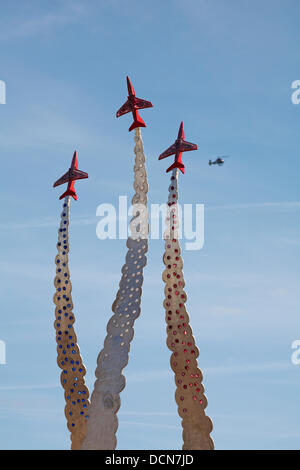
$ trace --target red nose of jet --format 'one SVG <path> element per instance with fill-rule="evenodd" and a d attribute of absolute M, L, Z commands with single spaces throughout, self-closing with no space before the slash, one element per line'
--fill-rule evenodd
<path fill-rule="evenodd" d="M 181 122 L 178 134 L 178 139 L 184 139 L 185 135 L 184 134 L 184 126 L 183 122 Z"/>
<path fill-rule="evenodd" d="M 127 77 L 127 84 L 129 97 L 130 95 L 134 95 L 135 97 L 135 92 L 133 87 L 128 76 Z"/>
<path fill-rule="evenodd" d="M 78 169 L 77 151 L 75 149 L 75 152 L 74 152 L 72 161 L 71 166 L 72 169 Z"/>

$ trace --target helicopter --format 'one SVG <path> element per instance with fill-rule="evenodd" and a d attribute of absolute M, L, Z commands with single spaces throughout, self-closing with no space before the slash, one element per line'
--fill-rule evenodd
<path fill-rule="evenodd" d="M 225 160 L 223 159 L 228 158 L 230 157 L 228 156 L 219 156 L 221 157 L 217 157 L 217 159 L 215 161 L 209 160 L 209 165 L 212 166 L 210 165 L 215 165 L 222 166 L 224 164 Z"/>

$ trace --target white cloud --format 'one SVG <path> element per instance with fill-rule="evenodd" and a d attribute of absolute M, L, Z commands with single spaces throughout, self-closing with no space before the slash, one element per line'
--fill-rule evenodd
<path fill-rule="evenodd" d="M 31 384 L 27 385 L 16 385 L 0 386 L 0 391 L 21 391 L 34 390 L 51 389 L 60 387 L 60 385 L 58 384 Z"/>
<path fill-rule="evenodd" d="M 251 373 L 271 371 L 277 371 L 291 369 L 292 366 L 290 362 L 286 361 L 278 361 L 276 362 L 256 363 L 224 365 L 213 367 L 204 368 L 203 371 L 204 374 L 236 374 L 247 373 L 245 374 Z"/>
<path fill-rule="evenodd" d="M 245 374 L 273 371 L 287 370 L 292 368 L 294 366 L 288 361 L 276 361 L 272 362 L 253 363 L 235 364 L 229 364 L 217 366 L 213 366 L 201 368 L 204 375 L 219 375 L 227 374 L 229 375 L 247 373 Z M 169 380 L 173 378 L 173 372 L 170 370 L 153 370 L 146 372 L 138 371 L 134 374 L 132 373 L 127 375 L 128 382 L 143 382 L 157 380 L 167 379 Z"/>
<path fill-rule="evenodd" d="M 19 276 L 28 279 L 47 280 L 55 275 L 55 271 L 54 258 L 53 259 L 53 263 L 34 263 L 2 262 L 0 266 L 0 272 L 10 275 Z M 74 267 L 71 274 L 72 278 L 78 282 L 89 283 L 87 284 L 95 283 L 98 285 L 100 278 L 103 285 L 105 282 L 109 285 L 116 280 L 116 275 L 120 276 L 119 270 L 108 273 L 100 269 L 92 270 L 84 266 Z M 53 267 L 52 272 L 49 270 L 49 266 Z"/>
<path fill-rule="evenodd" d="M 32 37 L 39 35 L 46 34 L 54 29 L 63 27 L 68 24 L 73 24 L 79 22 L 82 16 L 86 14 L 86 8 L 82 3 L 74 2 L 72 3 L 66 2 L 61 5 L 63 6 L 55 10 L 39 14 L 32 17 L 25 17 L 12 20 L 14 21 L 8 22 L 2 19 L 0 33 L 0 41 L 7 41 Z"/>
<path fill-rule="evenodd" d="M 176 412 L 172 412 L 154 411 L 121 411 L 117 414 L 124 416 L 126 415 L 133 416 L 177 416 L 177 414 Z"/>
<path fill-rule="evenodd" d="M 0 224 L 0 230 L 4 230 L 6 229 L 10 230 L 29 229 L 55 227 L 59 228 L 60 219 L 55 217 L 46 217 L 42 219 L 36 219 L 28 222 L 24 222 L 17 224 Z M 90 218 L 72 218 L 70 222 L 70 226 L 91 225 L 96 225 L 99 219 L 95 218 Z"/>
<path fill-rule="evenodd" d="M 84 143 L 92 147 L 98 145 L 98 137 L 89 130 L 85 128 L 74 118 L 71 119 L 58 112 L 54 112 L 45 106 L 35 105 L 27 112 L 26 119 L 22 118 L 15 119 L 14 124 L 7 122 L 7 128 L 2 126 L 0 134 L 2 148 L 11 150 L 42 149 L 47 149 L 51 146 L 64 147 L 69 147 L 71 143 L 78 142 Z"/>
<path fill-rule="evenodd" d="M 214 315 L 229 316 L 227 315 L 233 316 L 242 315 L 246 313 L 246 310 L 239 307 L 216 306 L 215 306 L 213 306 L 209 308 L 209 313 L 213 315 Z"/>
<path fill-rule="evenodd" d="M 130 373 L 126 376 L 126 380 L 131 383 L 136 382 L 150 381 L 162 379 L 169 379 L 171 378 L 173 374 L 171 370 L 155 370 L 151 371 L 136 371 L 136 373 Z"/>
<path fill-rule="evenodd" d="M 147 423 L 143 421 L 142 422 L 130 421 L 126 421 L 120 420 L 119 423 L 121 425 L 130 425 L 139 426 L 156 428 L 175 429 L 180 429 L 180 426 L 170 425 L 166 424 L 152 423 Z"/>
<path fill-rule="evenodd" d="M 248 203 L 232 204 L 216 206 L 205 206 L 205 211 L 228 210 L 251 209 L 264 209 L 287 210 L 296 210 L 300 209 L 300 201 L 280 201 L 276 202 L 266 202 Z"/>

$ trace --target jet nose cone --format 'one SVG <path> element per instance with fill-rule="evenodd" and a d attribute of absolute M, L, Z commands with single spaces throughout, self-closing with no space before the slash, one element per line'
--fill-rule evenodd
<path fill-rule="evenodd" d="M 180 125 L 179 131 L 178 134 L 178 138 L 180 138 L 184 139 L 184 125 L 183 120 Z"/>
<path fill-rule="evenodd" d="M 72 168 L 73 168 L 77 169 L 78 167 L 77 152 L 75 149 L 73 156 L 71 167 Z"/>
<path fill-rule="evenodd" d="M 127 79 L 127 83 L 128 91 L 129 95 L 133 94 L 134 96 L 135 92 L 134 89 L 128 76 L 125 78 Z"/>

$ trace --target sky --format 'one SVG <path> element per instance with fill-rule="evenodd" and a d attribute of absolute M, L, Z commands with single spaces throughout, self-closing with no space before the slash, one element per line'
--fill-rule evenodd
<path fill-rule="evenodd" d="M 216 449 L 300 449 L 299 415 L 300 367 L 292 362 L 292 342 L 300 338 L 299 292 L 300 210 L 299 187 L 299 139 L 300 105 L 292 104 L 292 82 L 300 79 L 299 30 L 300 3 L 296 0 L 184 0 L 142 0 L 0 1 L 0 79 L 6 83 L 6 104 L 0 104 L 1 211 L 0 288 L 0 340 L 6 344 L 6 364 L 0 364 L 0 448 L 5 449 L 69 449 L 70 441 L 64 415 L 64 397 L 56 361 L 54 285 L 57 232 L 61 210 L 61 187 L 53 189 L 52 184 L 67 170 L 76 148 L 80 169 L 89 172 L 89 179 L 76 183 L 78 201 L 71 202 L 70 247 L 69 257 L 76 332 L 86 370 L 87 385 L 92 392 L 97 355 L 102 348 L 126 253 L 125 240 L 98 240 L 96 209 L 102 202 L 117 205 L 120 194 L 132 198 L 133 135 L 128 133 L 131 115 L 116 119 L 115 113 L 127 98 L 126 75 L 130 77 L 139 98 L 151 100 L 155 107 L 140 112 L 148 127 L 142 130 L 149 181 L 149 203 L 163 204 L 167 199 L 169 179 L 165 172 L 167 160 L 158 162 L 158 155 L 175 141 L 180 121 L 184 121 L 186 139 L 198 144 L 198 151 L 185 154 L 186 174 L 179 179 L 179 202 L 205 205 L 205 243 L 200 251 L 183 250 L 186 306 L 200 354 L 198 360 L 208 401 L 207 413 L 214 423 L 212 435 Z M 164 240 L 150 240 L 144 279 L 141 316 L 136 320 L 129 363 L 124 372 L 128 384 L 121 394 L 117 449 L 180 449 L 182 445 L 181 426 L 174 397 L 175 387 L 166 341 L 163 274 Z M 222 167 L 208 166 L 208 160 L 219 155 L 231 155 Z"/>

